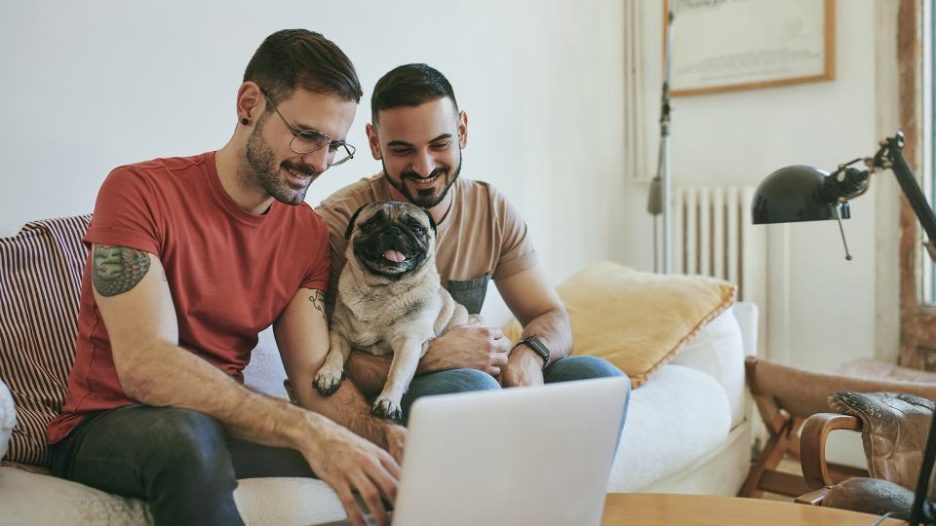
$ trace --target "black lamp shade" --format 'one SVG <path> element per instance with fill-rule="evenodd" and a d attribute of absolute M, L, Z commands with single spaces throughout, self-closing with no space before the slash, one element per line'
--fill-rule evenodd
<path fill-rule="evenodd" d="M 837 219 L 834 203 L 822 198 L 820 189 L 829 174 L 817 168 L 804 165 L 794 165 L 778 169 L 761 182 L 754 195 L 752 206 L 753 224 L 782 223 Z M 847 219 L 850 215 L 848 206 L 841 206 L 840 211 L 842 219 Z"/>

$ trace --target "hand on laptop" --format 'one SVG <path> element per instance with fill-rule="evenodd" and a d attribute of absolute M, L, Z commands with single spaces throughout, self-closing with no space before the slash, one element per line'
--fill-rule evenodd
<path fill-rule="evenodd" d="M 503 387 L 512 387 L 542 385 L 544 383 L 543 370 L 543 360 L 536 353 L 522 345 L 520 345 L 511 353 L 506 366 L 502 369 L 500 379 L 501 383 Z"/>
<path fill-rule="evenodd" d="M 505 338 L 500 328 L 486 327 L 475 324 L 468 324 L 451 329 L 445 334 L 433 340 L 426 354 L 420 361 L 419 373 L 424 373 L 457 368 L 471 368 L 481 370 L 497 377 L 507 362 L 507 356 L 512 345 L 509 339 Z"/>
<path fill-rule="evenodd" d="M 320 430 L 319 440 L 307 449 L 300 451 L 316 475 L 335 490 L 350 520 L 354 525 L 361 526 L 368 524 L 361 508 L 356 502 L 354 493 L 358 494 L 379 525 L 389 525 L 389 520 L 381 501 L 382 498 L 391 504 L 395 501 L 400 475 L 400 466 L 390 453 L 340 426 L 332 425 Z"/>

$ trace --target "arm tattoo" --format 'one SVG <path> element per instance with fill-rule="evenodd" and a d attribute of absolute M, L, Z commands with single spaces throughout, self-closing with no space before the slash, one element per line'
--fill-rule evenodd
<path fill-rule="evenodd" d="M 318 310 L 325 316 L 325 307 L 324 303 L 325 299 L 325 293 L 320 290 L 312 290 L 312 294 L 309 296 L 309 300 L 314 306 Z"/>
<path fill-rule="evenodd" d="M 102 296 L 107 297 L 114 296 L 129 291 L 139 283 L 148 271 L 151 265 L 148 253 L 127 247 L 94 244 L 93 249 L 93 283 L 95 290 Z"/>

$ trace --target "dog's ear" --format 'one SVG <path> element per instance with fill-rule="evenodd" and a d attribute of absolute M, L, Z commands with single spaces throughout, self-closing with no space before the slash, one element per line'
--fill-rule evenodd
<path fill-rule="evenodd" d="M 437 226 L 431 214 L 426 209 L 422 209 L 428 218 L 429 220 L 430 225 L 434 233 L 437 233 Z"/>
<path fill-rule="evenodd" d="M 347 226 L 345 234 L 345 239 L 349 240 L 353 231 L 357 218 L 361 211 L 369 205 L 365 204 L 357 209 L 352 215 Z"/>

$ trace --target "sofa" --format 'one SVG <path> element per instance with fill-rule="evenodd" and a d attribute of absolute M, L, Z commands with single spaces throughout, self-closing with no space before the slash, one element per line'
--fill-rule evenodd
<path fill-rule="evenodd" d="M 62 404 L 76 326 L 78 286 L 87 251 L 79 240 L 91 216 L 30 222 L 15 236 L 0 239 L 0 379 L 9 386 L 17 406 L 10 448 L 0 463 L 0 524 L 144 524 L 151 523 L 146 504 L 141 500 L 109 494 L 83 485 L 49 476 L 47 453 L 42 449 L 43 425 Z M 632 391 L 628 414 L 609 479 L 608 492 L 661 492 L 736 495 L 749 469 L 751 440 L 750 402 L 744 383 L 744 358 L 755 353 L 757 310 L 753 304 L 740 302 L 710 313 L 680 339 L 678 347 L 654 365 L 652 373 Z M 260 478 L 241 480 L 234 499 L 247 524 L 266 525 L 317 524 L 345 517 L 336 495 L 320 480 L 296 478 Z M 286 396 L 283 387 L 284 372 L 270 329 L 261 333 L 245 378 L 246 386 L 273 396 Z M 0 387 L 0 431 L 13 425 L 9 395 Z M 49 334 L 65 335 L 51 341 Z M 44 408 L 52 414 L 37 415 Z"/>

